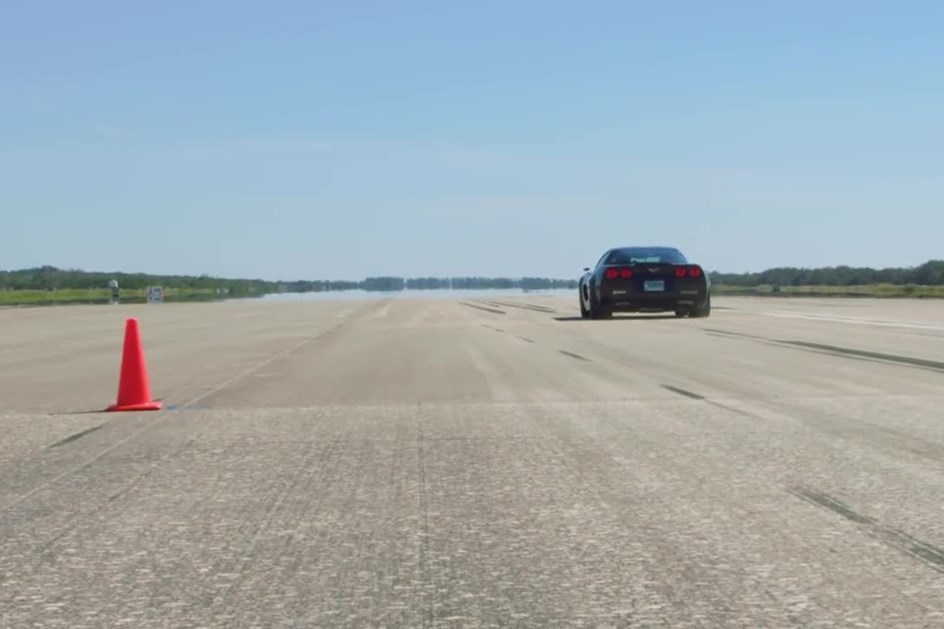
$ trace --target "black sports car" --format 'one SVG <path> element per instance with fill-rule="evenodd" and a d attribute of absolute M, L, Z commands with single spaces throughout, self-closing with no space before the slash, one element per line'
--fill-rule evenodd
<path fill-rule="evenodd" d="M 689 262 L 679 250 L 669 247 L 621 247 L 608 250 L 591 271 L 588 267 L 579 282 L 581 317 L 594 319 L 609 318 L 616 312 L 657 312 L 674 311 L 675 316 L 708 317 L 710 313 L 710 279 L 701 266 Z"/>

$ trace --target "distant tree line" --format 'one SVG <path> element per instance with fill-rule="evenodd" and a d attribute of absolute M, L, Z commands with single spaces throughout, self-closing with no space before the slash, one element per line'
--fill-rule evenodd
<path fill-rule="evenodd" d="M 55 290 L 107 288 L 110 281 L 115 279 L 123 290 L 140 290 L 152 285 L 173 289 L 200 289 L 219 292 L 234 296 L 252 296 L 287 290 L 302 292 L 354 289 L 359 287 L 359 282 L 325 281 L 275 282 L 256 279 L 224 279 L 206 275 L 194 276 L 162 275 L 114 272 L 90 272 L 79 270 L 65 270 L 50 266 L 12 271 L 0 271 L 0 290 Z"/>
<path fill-rule="evenodd" d="M 206 275 L 194 276 L 160 275 L 129 273 L 90 272 L 45 266 L 13 271 L 0 271 L 0 290 L 50 290 L 106 288 L 111 280 L 117 280 L 121 289 L 138 290 L 151 286 L 160 286 L 171 289 L 199 289 L 224 293 L 231 296 L 249 296 L 285 292 L 316 292 L 354 290 L 380 291 L 464 289 L 519 288 L 530 290 L 561 288 L 576 288 L 577 281 L 527 277 L 519 279 L 472 277 L 436 278 L 405 278 L 393 276 L 370 277 L 360 281 L 299 280 L 291 281 L 268 281 L 256 279 L 226 279 Z"/>
<path fill-rule="evenodd" d="M 527 290 L 576 289 L 577 279 L 555 279 L 535 277 L 512 278 L 464 277 L 429 277 L 407 278 L 392 276 L 369 277 L 361 281 L 300 280 L 292 281 L 268 281 L 257 279 L 226 279 L 205 275 L 195 276 L 94 272 L 45 266 L 14 271 L 0 271 L 0 290 L 50 290 L 106 288 L 110 280 L 117 280 L 122 289 L 135 290 L 157 285 L 172 289 L 200 289 L 219 292 L 232 296 L 253 296 L 282 292 L 316 292 L 352 290 L 381 291 L 465 289 L 522 289 Z M 907 285 L 944 285 L 944 260 L 933 260 L 916 267 L 879 269 L 847 266 L 815 268 L 781 267 L 755 273 L 710 273 L 713 283 L 739 287 L 770 286 L 853 286 L 877 284 Z"/>
<path fill-rule="evenodd" d="M 470 277 L 436 278 L 430 277 L 428 278 L 413 278 L 405 280 L 406 288 L 412 290 L 426 290 L 449 289 L 459 290 L 468 289 L 508 289 L 515 288 L 527 290 L 539 290 L 577 288 L 577 279 L 568 280 L 533 277 L 524 277 L 519 279 L 505 278 Z"/>
<path fill-rule="evenodd" d="M 462 277 L 440 278 L 435 277 L 407 278 L 391 276 L 365 278 L 358 288 L 369 291 L 433 290 L 502 289 L 544 290 L 562 288 L 577 288 L 577 280 L 567 280 L 544 278 L 525 277 L 520 279 L 476 277 Z"/>
<path fill-rule="evenodd" d="M 713 283 L 732 286 L 751 287 L 767 285 L 778 286 L 856 286 L 880 284 L 905 285 L 944 285 L 944 260 L 933 260 L 916 267 L 875 269 L 867 267 L 856 267 L 844 266 L 813 268 L 779 267 L 756 273 L 745 273 L 739 274 L 714 272 L 710 274 Z"/>

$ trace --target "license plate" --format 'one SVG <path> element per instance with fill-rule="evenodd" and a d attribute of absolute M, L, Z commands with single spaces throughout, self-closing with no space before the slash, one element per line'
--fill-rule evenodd
<path fill-rule="evenodd" d="M 649 292 L 663 292 L 665 289 L 665 284 L 664 280 L 646 280 L 644 283 L 644 291 Z"/>

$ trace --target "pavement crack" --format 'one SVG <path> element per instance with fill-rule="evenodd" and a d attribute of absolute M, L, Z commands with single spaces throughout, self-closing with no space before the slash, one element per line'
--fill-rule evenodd
<path fill-rule="evenodd" d="M 258 520 L 243 528 L 245 544 L 242 555 L 226 567 L 225 574 L 231 575 L 229 581 L 217 594 L 207 607 L 215 611 L 231 608 L 236 598 L 244 594 L 247 588 L 251 588 L 253 578 L 257 578 L 259 560 L 269 540 L 270 529 L 293 511 L 285 505 L 292 502 L 295 496 L 301 494 L 300 487 L 307 487 L 312 475 L 322 470 L 316 464 L 317 448 L 311 447 L 290 467 L 291 471 L 280 478 L 280 486 L 271 488 L 267 501 Z M 334 453 L 340 444 L 336 442 L 331 444 L 328 452 Z"/>
<path fill-rule="evenodd" d="M 77 528 L 80 523 L 86 522 L 102 512 L 107 508 L 161 469 L 162 463 L 173 459 L 196 442 L 198 437 L 194 436 L 186 441 L 169 453 L 163 455 L 155 461 L 150 463 L 149 468 L 137 474 L 128 482 L 107 496 L 102 502 L 92 506 L 87 512 L 75 514 L 63 529 L 45 541 L 41 549 L 41 554 L 48 558 L 54 555 L 51 551 L 53 546 Z"/>
<path fill-rule="evenodd" d="M 423 590 L 422 595 L 425 600 L 423 612 L 426 626 L 433 626 L 435 618 L 434 604 L 433 600 L 435 588 L 432 572 L 430 553 L 429 501 L 428 488 L 428 479 L 426 441 L 422 423 L 422 418 L 418 418 L 417 433 L 417 498 L 419 515 L 418 548 L 419 569 L 423 580 Z"/>
<path fill-rule="evenodd" d="M 48 488 L 57 484 L 63 480 L 87 469 L 97 462 L 127 443 L 132 441 L 157 428 L 169 415 L 163 414 L 130 435 L 112 444 L 96 454 L 88 458 L 78 465 L 63 472 L 25 493 L 15 497 L 0 506 L 0 513 L 4 512 L 33 497 Z"/>
<path fill-rule="evenodd" d="M 205 401 L 246 378 L 255 374 L 261 369 L 279 360 L 290 356 L 314 342 L 330 338 L 358 320 L 363 318 L 372 312 L 370 306 L 366 306 L 352 316 L 346 317 L 330 327 L 314 334 L 307 336 L 297 343 L 285 349 L 274 353 L 242 372 L 205 391 L 180 407 L 187 409 L 192 409 L 198 404 Z"/>

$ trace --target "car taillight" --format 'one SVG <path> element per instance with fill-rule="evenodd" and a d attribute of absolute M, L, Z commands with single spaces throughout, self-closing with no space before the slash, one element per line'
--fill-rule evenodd
<path fill-rule="evenodd" d="M 619 276 L 619 272 L 615 269 L 611 268 L 606 270 L 605 275 L 607 279 L 615 279 Z"/>
<path fill-rule="evenodd" d="M 677 278 L 682 279 L 686 277 L 699 278 L 703 272 L 700 266 L 690 265 L 688 266 L 679 266 L 675 268 L 675 274 Z"/>
<path fill-rule="evenodd" d="M 632 269 L 626 268 L 620 270 L 620 276 L 625 279 L 629 279 L 633 277 L 633 273 Z"/>

